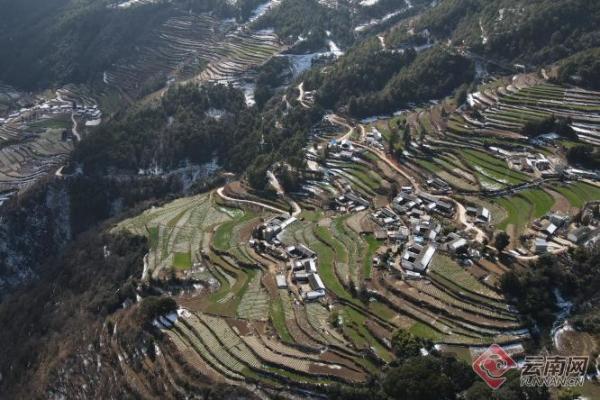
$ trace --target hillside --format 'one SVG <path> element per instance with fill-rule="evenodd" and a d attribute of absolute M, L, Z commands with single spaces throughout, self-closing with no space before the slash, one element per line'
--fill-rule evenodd
<path fill-rule="evenodd" d="M 190 9 L 197 13 L 210 12 L 221 18 L 237 17 L 241 11 L 225 2 L 205 0 L 163 2 L 148 2 L 139 6 L 127 7 L 113 7 L 119 3 L 111 0 L 86 0 L 82 1 L 64 0 L 43 1 L 39 0 L 28 0 L 17 2 L 5 0 L 1 4 L 5 21 L 0 32 L 0 80 L 25 89 L 42 88 L 55 84 L 74 83 L 87 83 L 100 80 L 104 71 L 145 44 L 153 30 L 171 18 L 186 15 Z M 242 5 L 247 2 L 238 2 Z"/>
<path fill-rule="evenodd" d="M 19 4 L 0 0 L 10 18 L 0 26 L 0 319 L 0 341 L 7 350 L 0 360 L 0 398 L 264 399 L 401 400 L 475 400 L 596 398 L 600 392 L 599 263 L 600 241 L 600 93 L 597 83 L 600 6 L 586 0 L 441 0 L 237 0 L 25 0 Z M 495 343 L 520 362 L 527 355 L 586 355 L 592 362 L 582 386 L 567 394 L 563 389 L 522 387 L 518 371 L 508 372 L 504 386 L 492 392 L 473 371 L 471 363 Z"/>

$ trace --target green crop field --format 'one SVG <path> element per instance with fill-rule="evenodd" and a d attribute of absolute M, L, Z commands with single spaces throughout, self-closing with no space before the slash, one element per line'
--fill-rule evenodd
<path fill-rule="evenodd" d="M 587 202 L 592 201 L 596 201 L 600 200 L 600 188 L 586 183 L 578 182 L 570 185 L 561 186 L 554 188 L 560 193 L 567 198 L 573 207 L 582 208 Z"/>
<path fill-rule="evenodd" d="M 533 206 L 533 212 L 532 216 L 535 218 L 539 218 L 551 211 L 552 207 L 553 207 L 555 202 L 551 195 L 544 191 L 540 189 L 536 189 L 534 190 L 527 190 L 520 193 L 520 197 L 521 196 L 527 199 Z"/>
<path fill-rule="evenodd" d="M 496 199 L 495 202 L 504 208 L 507 212 L 507 216 L 497 227 L 504 230 L 510 225 L 515 226 L 518 232 L 525 227 L 530 220 L 533 208 L 532 204 L 524 198 L 519 196 L 515 196 L 511 197 L 507 197 Z"/>
<path fill-rule="evenodd" d="M 178 269 L 183 270 L 184 270 L 188 269 L 192 267 L 192 264 L 191 253 L 188 252 L 186 253 L 175 252 L 177 253 L 174 253 L 173 266 Z"/>
<path fill-rule="evenodd" d="M 531 179 L 526 175 L 509 169 L 505 161 L 501 160 L 478 151 L 470 150 L 462 150 L 461 154 L 464 160 L 468 162 L 474 170 L 475 170 L 481 175 L 507 185 L 514 185 L 529 181 Z"/>

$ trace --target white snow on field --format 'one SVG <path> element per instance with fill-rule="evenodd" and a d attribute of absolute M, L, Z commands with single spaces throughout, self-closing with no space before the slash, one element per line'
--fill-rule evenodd
<path fill-rule="evenodd" d="M 360 3 L 361 6 L 367 7 L 372 6 L 378 3 L 380 1 L 378 0 L 362 0 Z"/>
<path fill-rule="evenodd" d="M 503 8 L 499 10 L 499 15 L 497 21 L 499 21 L 500 22 L 504 20 L 505 12 L 506 10 Z"/>
<path fill-rule="evenodd" d="M 329 40 L 328 43 L 329 48 L 331 53 L 336 57 L 339 57 L 345 54 L 344 53 L 332 40 Z"/>
<path fill-rule="evenodd" d="M 385 40 L 384 36 L 380 35 L 377 36 L 380 42 L 382 49 L 383 50 L 387 49 L 386 48 Z"/>
<path fill-rule="evenodd" d="M 218 120 L 221 119 L 226 113 L 226 111 L 222 109 L 219 109 L 211 108 L 205 113 L 210 117 Z"/>
<path fill-rule="evenodd" d="M 326 54 L 317 52 L 316 53 L 302 54 L 289 54 L 281 55 L 281 57 L 285 57 L 289 60 L 293 73 L 294 77 L 312 67 L 312 61 Z"/>
<path fill-rule="evenodd" d="M 489 41 L 489 38 L 486 33 L 482 23 L 481 18 L 479 22 L 479 23 L 481 31 L 481 37 L 483 46 L 484 45 Z"/>
<path fill-rule="evenodd" d="M 283 54 L 278 56 L 288 58 L 293 72 L 294 78 L 311 67 L 313 61 L 321 57 L 326 57 L 332 55 L 339 57 L 345 54 L 331 39 L 328 43 L 329 51 L 327 52 L 317 52 L 305 54 Z"/>
<path fill-rule="evenodd" d="M 355 29 L 356 32 L 361 32 L 366 30 L 374 26 L 381 24 L 398 15 L 404 12 L 411 7 L 413 6 L 411 5 L 410 7 L 404 8 L 387 14 L 381 18 L 377 19 L 378 18 L 371 19 L 371 20 L 367 22 L 357 26 Z"/>
<path fill-rule="evenodd" d="M 94 127 L 100 125 L 100 124 L 102 121 L 102 119 L 100 118 L 92 120 L 90 120 L 85 122 L 85 126 L 88 127 Z"/>
<path fill-rule="evenodd" d="M 239 88 L 244 94 L 247 106 L 251 107 L 255 105 L 255 99 L 254 95 L 256 87 L 256 84 L 251 82 L 247 82 L 240 85 L 239 86 Z M 239 85 L 234 85 L 234 86 L 238 86 Z"/>
<path fill-rule="evenodd" d="M 118 8 L 124 9 L 140 5 L 156 3 L 159 0 L 129 0 L 124 2 L 117 5 L 115 6 Z"/>
<path fill-rule="evenodd" d="M 271 0 L 267 2 L 258 6 L 252 13 L 251 17 L 249 18 L 249 22 L 253 22 L 255 21 L 264 15 L 274 7 L 279 4 L 282 0 Z"/>

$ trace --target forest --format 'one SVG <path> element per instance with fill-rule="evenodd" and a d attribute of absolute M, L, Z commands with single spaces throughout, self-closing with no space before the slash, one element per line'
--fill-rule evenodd
<path fill-rule="evenodd" d="M 0 81 L 28 90 L 38 89 L 66 83 L 90 83 L 101 79 L 103 71 L 120 59 L 131 54 L 150 32 L 171 16 L 190 12 L 211 12 L 223 18 L 248 19 L 258 0 L 246 0 L 233 3 L 216 0 L 175 0 L 175 6 L 165 1 L 122 10 L 109 7 L 115 0 L 52 0 L 26 0 L 20 1 L 0 0 L 3 22 L 0 26 Z"/>
<path fill-rule="evenodd" d="M 463 43 L 471 47 L 475 52 L 503 61 L 524 63 L 529 65 L 555 62 L 581 50 L 596 47 L 600 44 L 600 37 L 598 33 L 597 21 L 600 16 L 600 6 L 598 2 L 583 0 L 541 0 L 524 3 L 514 0 L 495 2 L 481 0 L 447 0 L 425 13 L 416 26 L 416 32 L 426 29 L 438 40 L 452 39 L 455 44 Z M 484 31 L 487 40 L 482 39 L 482 26 Z M 403 33 L 397 30 L 396 35 L 402 37 Z"/>
<path fill-rule="evenodd" d="M 562 257 L 550 256 L 543 257 L 533 264 L 530 270 L 518 272 L 514 271 L 509 272 L 501 277 L 501 286 L 505 294 L 512 299 L 530 327 L 539 327 L 537 339 L 548 337 L 547 333 L 555 320 L 555 313 L 557 308 L 555 295 L 553 291 L 557 289 L 571 300 L 575 307 L 573 315 L 575 326 L 582 330 L 596 333 L 600 332 L 600 317 L 597 306 L 600 302 L 597 289 L 600 284 L 600 263 L 600 246 L 591 249 L 579 248 Z"/>
<path fill-rule="evenodd" d="M 600 48 L 597 47 L 580 52 L 562 61 L 560 65 L 558 80 L 563 83 L 582 84 L 586 87 L 596 90 L 600 89 Z"/>
<path fill-rule="evenodd" d="M 379 52 L 380 45 L 375 37 L 359 45 L 323 73 L 312 70 L 306 77 L 307 87 L 317 91 L 316 102 L 325 109 L 345 107 L 350 114 L 357 117 L 363 117 L 394 112 L 412 103 L 424 102 L 451 94 L 457 88 L 473 79 L 474 70 L 471 61 L 440 46 L 430 49 L 418 54 L 412 49 L 396 52 Z"/>

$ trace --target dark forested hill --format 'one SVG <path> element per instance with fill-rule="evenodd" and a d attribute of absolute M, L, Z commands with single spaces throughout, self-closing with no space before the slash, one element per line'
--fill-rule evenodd
<path fill-rule="evenodd" d="M 100 175 L 110 172 L 136 173 L 141 169 L 156 168 L 167 170 L 182 166 L 188 163 L 206 163 L 216 158 L 219 164 L 230 171 L 241 172 L 265 155 L 269 160 L 294 158 L 298 156 L 305 143 L 307 130 L 320 115 L 318 110 L 295 110 L 286 115 L 284 123 L 279 129 L 275 127 L 276 120 L 271 110 L 267 109 L 261 114 L 246 105 L 242 92 L 229 86 L 211 84 L 202 86 L 188 85 L 173 88 L 156 104 L 143 106 L 124 112 L 92 133 L 79 145 L 74 154 L 74 163 L 82 165 L 87 174 Z"/>
<path fill-rule="evenodd" d="M 149 354 L 154 362 L 160 332 L 152 336 L 143 330 L 160 311 L 174 311 L 174 302 L 163 304 L 154 296 L 180 289 L 174 282 L 143 284 L 140 280 L 151 242 L 137 236 L 107 234 L 108 222 L 181 195 L 223 184 L 225 173 L 207 180 L 187 171 L 212 162 L 240 178 L 242 189 L 252 196 L 267 195 L 267 169 L 277 175 L 290 198 L 306 177 L 317 179 L 324 168 L 342 171 L 331 183 L 324 180 L 322 200 L 301 202 L 304 212 L 297 218 L 306 226 L 297 232 L 309 246 L 320 246 L 322 254 L 343 254 L 319 233 L 345 231 L 345 218 L 314 208 L 354 186 L 380 202 L 406 180 L 393 172 L 394 160 L 383 154 L 372 165 L 367 152 L 357 161 L 330 158 L 326 145 L 317 151 L 317 168 L 307 172 L 306 147 L 311 137 L 337 132 L 361 118 L 412 108 L 415 125 L 424 127 L 434 113 L 422 104 L 476 87 L 476 63 L 490 63 L 513 72 L 516 62 L 535 69 L 557 63 L 558 80 L 600 88 L 600 0 L 285 0 L 268 2 L 274 7 L 257 19 L 253 11 L 268 0 L 148 0 L 134 7 L 115 7 L 125 0 L 0 0 L 0 82 L 38 92 L 68 83 L 81 83 L 93 97 L 102 95 L 95 84 L 100 80 L 123 94 L 125 107 L 112 114 L 99 100 L 103 120 L 99 126 L 80 121 L 81 137 L 47 173 L 54 174 L 4 203 L 0 220 L 0 339 L 6 350 L 0 360 L 0 398 L 146 398 L 131 385 L 137 373 L 158 392 L 171 391 L 172 398 L 183 398 L 190 391 L 202 398 L 254 398 L 253 394 L 224 391 L 189 371 L 165 352 L 151 368 L 132 357 L 133 370 L 126 371 L 120 354 Z M 412 398 L 424 381 L 431 382 L 432 398 L 486 398 L 545 398 L 522 394 L 514 379 L 515 395 L 508 394 L 508 385 L 494 396 L 482 387 L 472 396 L 470 369 L 435 355 L 396 363 L 386 370 L 378 349 L 398 351 L 385 334 L 345 352 L 374 365 L 368 371 L 382 371 L 363 392 L 333 395 L 331 399 Z M 598 300 L 598 252 L 577 251 L 549 263 L 544 258 L 525 275 L 512 274 L 502 283 L 507 293 L 518 300 L 529 322 L 554 322 L 554 309 L 546 307 L 549 283 L 575 297 L 576 324 L 599 333 Z M 407 155 L 400 168 L 417 173 L 417 160 L 432 166 L 427 148 L 450 152 L 448 177 L 457 178 L 472 149 L 450 149 L 459 136 L 448 129 L 444 139 L 413 144 L 410 119 L 401 116 Z M 348 323 L 328 346 L 336 351 L 347 338 L 359 340 L 395 325 L 379 323 L 375 304 L 348 301 L 345 295 L 334 305 L 350 308 L 334 320 Z M 248 242 L 233 226 L 218 234 L 217 225 L 211 225 L 206 259 L 229 286 L 228 261 L 210 243 L 220 235 Z M 474 161 L 467 174 L 478 187 L 487 177 L 501 184 L 502 191 L 525 186 L 499 180 L 518 175 L 490 156 L 488 175 L 482 174 Z M 344 295 L 346 287 L 335 271 L 355 258 L 370 268 L 373 235 L 361 235 L 367 245 L 347 252 L 345 263 L 331 263 L 331 278 Z M 108 78 L 114 65 L 150 64 L 158 58 L 156 70 L 124 67 L 119 84 L 142 75 L 129 94 Z M 569 149 L 566 158 L 593 169 L 600 163 L 599 152 L 579 144 Z M 474 331 L 493 332 L 480 314 L 457 325 L 468 339 Z M 65 104 L 63 129 L 77 128 L 76 107 Z M 288 332 L 287 317 L 283 301 L 267 311 L 271 321 L 282 311 L 282 332 Z M 239 281 L 245 290 L 256 282 L 270 288 L 262 270 L 251 280 Z M 186 30 L 192 33 L 158 45 L 155 38 Z M 348 277 L 348 293 L 371 294 Z M 441 319 L 468 316 L 472 303 Z M 455 106 L 436 105 L 442 120 L 446 111 L 456 118 Z M 484 136 L 472 140 L 480 150 L 495 142 Z M 352 228 L 342 246 L 359 238 L 359 230 Z M 255 106 L 239 87 L 250 91 L 256 83 Z M 515 320 L 496 304 L 498 320 Z M 389 275 L 368 275 L 364 276 L 375 284 Z M 437 323 L 432 338 L 450 329 Z M 305 377 L 289 374 L 291 387 Z M 486 280 L 485 291 L 472 296 L 485 298 L 491 286 Z M 429 329 L 424 323 L 415 322 L 416 330 Z M 453 220 L 443 230 L 458 230 Z M 270 326 L 266 316 L 256 327 Z M 424 345 L 413 341 L 416 355 Z M 192 70 L 175 77 L 173 71 L 186 69 Z M 354 177 L 347 186 L 341 174 Z M 398 149 L 390 142 L 391 158 Z M 12 161 L 0 157 L 0 167 Z M 211 198 L 219 208 L 227 204 Z M 328 269 L 322 257 L 320 271 Z M 547 289 L 540 294 L 529 287 Z"/>
<path fill-rule="evenodd" d="M 550 63 L 570 55 L 578 51 L 600 45 L 600 32 L 598 28 L 598 20 L 600 16 L 600 2 L 585 0 L 536 0 L 530 1 L 508 0 L 495 1 L 477 0 L 445 0 L 425 14 L 416 25 L 417 30 L 427 29 L 439 40 L 450 38 L 457 44 L 464 43 L 478 51 L 503 60 L 524 62 L 534 64 Z"/>
<path fill-rule="evenodd" d="M 0 81 L 28 89 L 36 89 L 55 84 L 87 82 L 100 79 L 104 70 L 119 59 L 131 53 L 148 36 L 150 31 L 171 16 L 191 12 L 210 12 L 223 18 L 249 16 L 246 4 L 253 5 L 256 0 L 249 0 L 233 3 L 217 0 L 188 0 L 162 1 L 124 9 L 113 7 L 117 2 L 113 0 L 24 0 L 20 1 L 0 0 Z"/>

